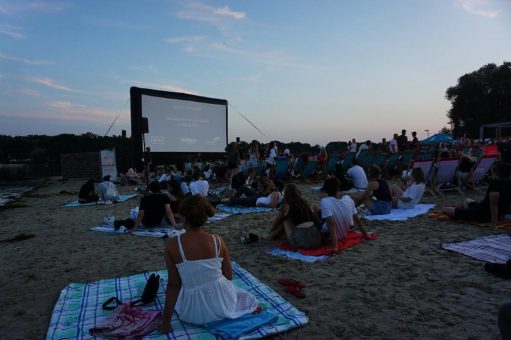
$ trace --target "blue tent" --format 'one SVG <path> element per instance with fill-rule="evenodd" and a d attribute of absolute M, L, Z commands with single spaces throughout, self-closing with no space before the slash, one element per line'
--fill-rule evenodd
<path fill-rule="evenodd" d="M 444 133 L 439 133 L 434 135 L 433 135 L 419 142 L 420 145 L 436 145 L 442 143 L 450 143 L 454 141 L 454 139 L 452 135 Z"/>

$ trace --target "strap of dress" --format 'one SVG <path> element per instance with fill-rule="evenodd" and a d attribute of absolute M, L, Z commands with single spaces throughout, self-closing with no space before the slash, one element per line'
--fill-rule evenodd
<path fill-rule="evenodd" d="M 214 235 L 213 236 L 215 246 L 216 256 L 217 257 L 219 257 L 220 251 L 220 242 L 221 244 L 219 237 L 220 236 Z M 218 238 L 218 243 L 217 241 Z"/>
<path fill-rule="evenodd" d="M 178 242 L 180 254 L 182 258 L 183 261 L 186 261 L 186 259 L 182 246 L 180 239 L 180 236 L 182 235 L 178 235 Z"/>

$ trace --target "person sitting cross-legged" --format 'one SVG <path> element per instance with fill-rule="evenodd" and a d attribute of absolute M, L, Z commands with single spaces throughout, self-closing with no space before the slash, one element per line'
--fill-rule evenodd
<path fill-rule="evenodd" d="M 325 222 L 322 227 L 321 232 L 327 234 L 330 239 L 330 248 L 338 252 L 338 241 L 346 237 L 351 226 L 354 224 L 360 229 L 365 239 L 370 239 L 370 237 L 365 226 L 357 214 L 354 201 L 349 195 L 345 195 L 340 198 L 337 197 L 340 195 L 339 187 L 340 185 L 338 179 L 334 177 L 330 177 L 324 183 L 323 187 L 328 197 L 321 198 L 320 205 L 320 213 Z"/>
<path fill-rule="evenodd" d="M 403 209 L 413 209 L 418 203 L 422 197 L 425 191 L 425 181 L 424 174 L 422 169 L 418 167 L 419 168 L 413 168 L 411 172 L 412 181 L 404 191 L 397 185 L 395 184 L 390 187 L 391 192 L 392 196 L 392 208 Z"/>
<path fill-rule="evenodd" d="M 368 187 L 364 192 L 358 193 L 352 193 L 352 197 L 357 206 L 363 203 L 372 214 L 379 215 L 389 214 L 391 212 L 392 204 L 392 196 L 387 182 L 382 179 L 382 172 L 378 166 L 373 164 L 369 169 L 369 173 L 372 180 L 368 183 Z"/>
<path fill-rule="evenodd" d="M 156 227 L 170 223 L 174 229 L 180 229 L 175 220 L 174 214 L 170 207 L 171 203 L 168 194 L 161 193 L 160 189 L 160 185 L 158 181 L 153 181 L 148 185 L 151 193 L 142 197 L 138 213 L 133 230 L 135 230 L 141 226 L 145 228 Z"/>
<path fill-rule="evenodd" d="M 80 189 L 78 199 L 79 203 L 87 203 L 96 202 L 99 200 L 99 196 L 97 194 L 95 190 L 94 184 L 94 180 L 93 179 L 89 179 Z"/>

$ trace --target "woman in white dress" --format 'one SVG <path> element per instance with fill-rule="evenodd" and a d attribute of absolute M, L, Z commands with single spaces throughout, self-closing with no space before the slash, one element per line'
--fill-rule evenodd
<path fill-rule="evenodd" d="M 252 294 L 233 285 L 232 281 L 232 268 L 227 246 L 219 236 L 210 234 L 201 227 L 207 222 L 208 216 L 213 216 L 214 210 L 205 198 L 197 195 L 186 197 L 181 204 L 180 212 L 186 233 L 167 241 L 164 254 L 168 272 L 168 279 L 165 302 L 160 330 L 163 334 L 172 331 L 171 322 L 172 315 L 175 309 L 181 321 L 200 325 L 228 318 L 233 319 L 258 310 L 258 302 Z"/>

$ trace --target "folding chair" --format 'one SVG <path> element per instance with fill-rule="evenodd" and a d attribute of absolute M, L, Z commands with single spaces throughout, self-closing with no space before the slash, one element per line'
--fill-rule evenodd
<path fill-rule="evenodd" d="M 447 184 L 452 183 L 453 178 L 455 177 L 459 162 L 459 158 L 448 158 L 444 159 L 440 159 L 437 163 L 435 168 L 432 173 L 432 182 L 433 186 L 437 192 L 441 195 L 443 195 L 443 191 L 448 190 L 447 188 L 441 188 Z M 458 186 L 455 186 L 449 189 L 459 190 L 458 192 L 462 193 Z"/>
<path fill-rule="evenodd" d="M 276 160 L 275 169 L 275 175 L 277 179 L 281 179 L 285 178 L 288 174 L 288 169 L 289 163 L 288 159 L 278 159 Z"/>
<path fill-rule="evenodd" d="M 470 175 L 468 179 L 468 183 L 474 190 L 481 191 L 480 189 L 487 187 L 483 185 L 476 187 L 476 185 L 481 183 L 485 178 L 490 171 L 497 158 L 498 157 L 491 155 L 493 156 L 484 156 L 480 158 L 472 170 Z"/>
<path fill-rule="evenodd" d="M 380 168 L 384 167 L 383 166 L 383 164 L 388 154 L 379 152 L 380 153 L 375 154 L 373 159 L 372 163 Z"/>
<path fill-rule="evenodd" d="M 436 196 L 435 192 L 434 187 L 432 184 L 431 178 L 433 165 L 433 161 L 434 160 L 431 159 L 427 160 L 414 160 L 412 167 L 413 168 L 421 168 L 424 174 L 424 175 L 426 186 L 433 196 Z"/>
<path fill-rule="evenodd" d="M 328 175 L 329 174 L 333 173 L 336 164 L 339 158 L 339 156 L 337 155 L 332 155 L 328 160 L 326 167 L 326 171 Z"/>
<path fill-rule="evenodd" d="M 347 153 L 343 161 L 342 162 L 342 166 L 345 171 L 349 168 L 350 165 L 352 160 L 354 157 L 354 153 Z"/>
<path fill-rule="evenodd" d="M 312 172 L 316 170 L 317 165 L 317 161 L 308 161 L 302 173 L 303 177 L 304 178 L 308 178 L 311 174 Z"/>

